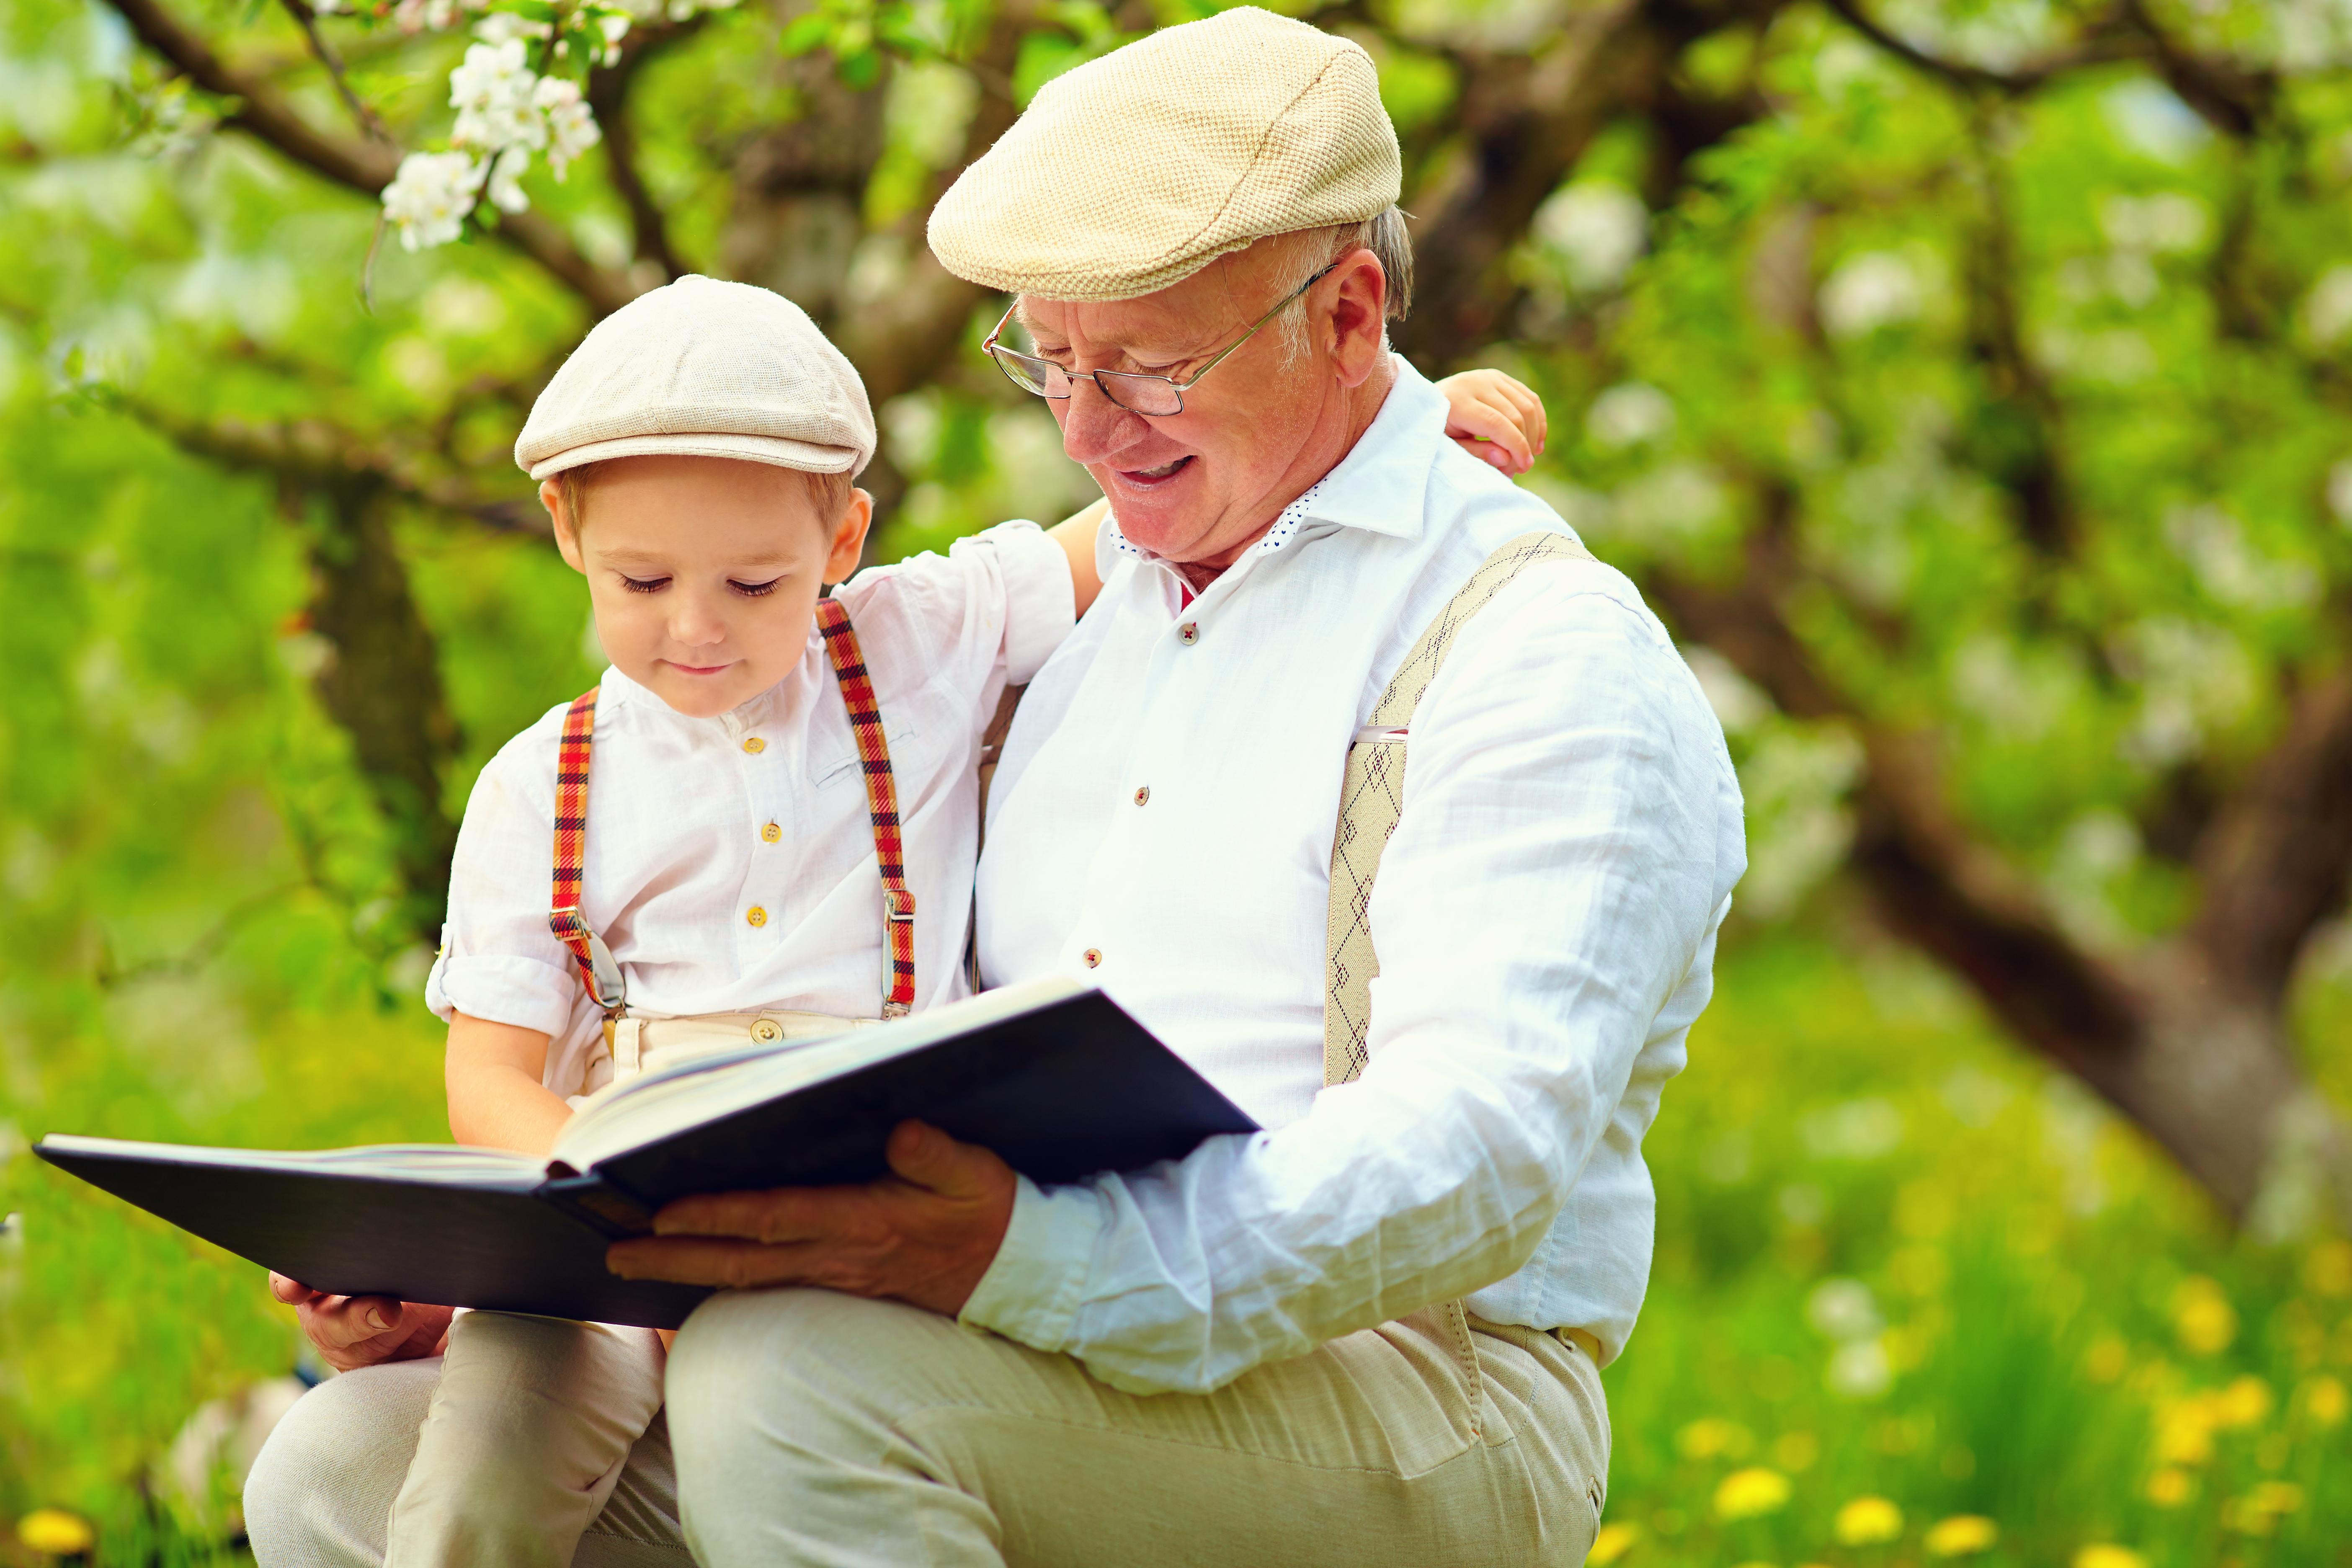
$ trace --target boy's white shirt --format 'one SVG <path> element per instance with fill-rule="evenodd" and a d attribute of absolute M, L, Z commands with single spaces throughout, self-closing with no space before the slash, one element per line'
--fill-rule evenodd
<path fill-rule="evenodd" d="M 583 912 L 625 969 L 630 1013 L 652 1018 L 773 1009 L 876 1017 L 886 994 L 883 898 L 859 754 L 819 631 L 812 624 L 803 658 L 782 680 L 730 713 L 704 720 L 682 715 L 615 668 L 603 675 L 591 763 Z M 981 736 L 1006 685 L 1025 683 L 1074 625 L 1068 557 L 1032 522 L 1001 524 L 935 553 L 864 572 L 835 591 L 850 613 L 881 709 L 901 814 L 908 885 L 916 896 L 917 1009 L 963 994 L 962 962 L 979 829 L 976 772 Z M 454 858 L 445 942 L 426 984 L 427 1004 L 445 1019 L 456 1012 L 550 1034 L 543 1084 L 561 1095 L 575 1094 L 603 1050 L 601 1014 L 587 997 L 570 953 L 549 931 L 556 759 L 567 702 L 509 742 L 483 770 L 469 800 Z M 761 837 L 771 821 L 783 829 L 776 843 Z"/>

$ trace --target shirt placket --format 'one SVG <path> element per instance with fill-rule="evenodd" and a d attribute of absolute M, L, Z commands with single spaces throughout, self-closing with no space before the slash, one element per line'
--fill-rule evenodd
<path fill-rule="evenodd" d="M 782 860 L 786 837 L 779 784 L 787 773 L 777 725 L 762 723 L 768 704 L 756 703 L 720 715 L 720 726 L 738 764 L 745 814 L 738 831 L 743 835 L 748 869 L 736 902 L 739 948 L 760 953 L 772 949 L 787 926 L 781 899 L 788 879 Z"/>

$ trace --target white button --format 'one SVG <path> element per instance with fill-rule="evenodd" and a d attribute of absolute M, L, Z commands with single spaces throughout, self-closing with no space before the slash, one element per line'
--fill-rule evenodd
<path fill-rule="evenodd" d="M 1188 621 L 1178 627 L 1178 636 L 1181 642 L 1189 646 L 1196 643 L 1200 636 L 1198 623 Z"/>

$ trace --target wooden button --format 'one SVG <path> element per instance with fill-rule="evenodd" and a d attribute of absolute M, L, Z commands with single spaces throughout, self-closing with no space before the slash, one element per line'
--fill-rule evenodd
<path fill-rule="evenodd" d="M 749 924 L 754 928 L 762 927 L 767 922 L 768 913 L 762 907 L 753 906 L 747 912 L 746 918 Z"/>
<path fill-rule="evenodd" d="M 1090 969 L 1098 967 L 1102 960 L 1102 954 L 1099 950 L 1089 948 L 1082 955 L 1084 964 Z"/>
<path fill-rule="evenodd" d="M 1177 629 L 1180 642 L 1189 646 L 1197 643 L 1199 637 L 1199 627 L 1197 622 L 1185 622 Z"/>
<path fill-rule="evenodd" d="M 765 742 L 762 738 L 756 736 L 749 736 L 742 742 L 742 748 L 745 752 L 757 755 L 765 750 Z"/>
<path fill-rule="evenodd" d="M 780 841 L 783 835 L 783 831 L 779 824 L 772 821 L 761 828 L 761 837 L 766 842 L 772 844 Z"/>
<path fill-rule="evenodd" d="M 1150 798 L 1150 793 L 1149 786 L 1139 787 L 1134 795 L 1134 803 L 1139 806 L 1146 805 Z"/>

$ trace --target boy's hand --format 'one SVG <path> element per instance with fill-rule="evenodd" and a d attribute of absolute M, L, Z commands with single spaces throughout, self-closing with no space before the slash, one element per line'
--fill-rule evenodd
<path fill-rule="evenodd" d="M 1477 369 L 1445 378 L 1435 384 L 1448 400 L 1449 413 L 1445 434 L 1471 453 L 1508 476 L 1527 472 L 1546 445 L 1547 423 L 1543 403 L 1533 391 L 1508 375 L 1494 369 Z"/>
<path fill-rule="evenodd" d="M 442 1353 L 453 1312 L 450 1307 L 395 1301 L 389 1298 L 338 1296 L 321 1293 L 273 1271 L 268 1286 L 275 1300 L 296 1307 L 301 1330 L 329 1364 L 340 1372 L 390 1362 L 422 1358 Z"/>

